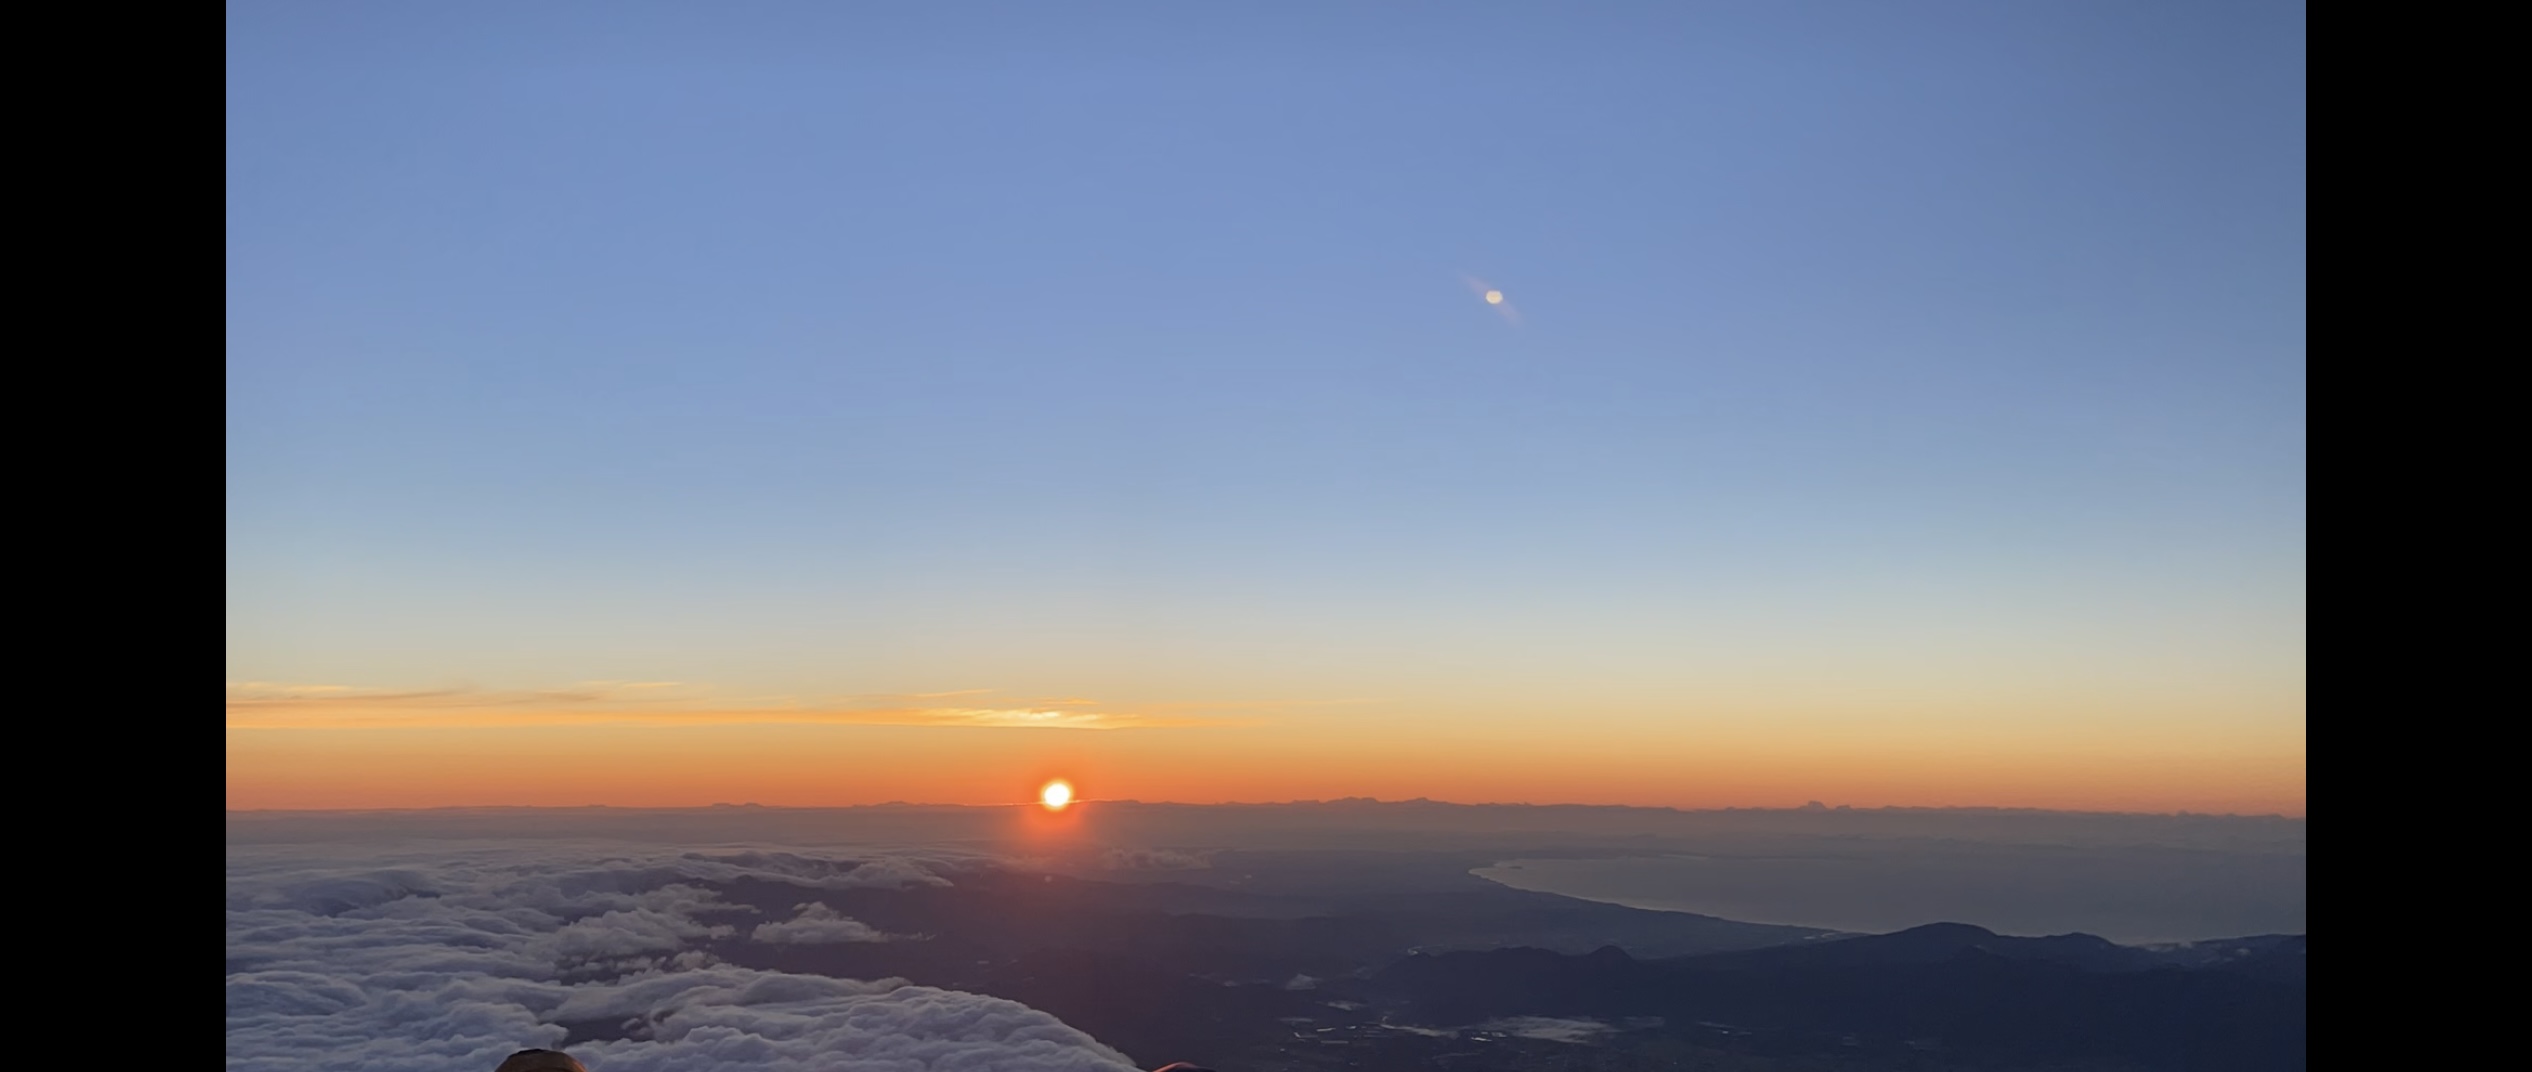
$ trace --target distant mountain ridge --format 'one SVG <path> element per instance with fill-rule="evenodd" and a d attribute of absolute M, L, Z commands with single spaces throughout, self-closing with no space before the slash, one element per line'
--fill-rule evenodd
<path fill-rule="evenodd" d="M 1527 949 L 1411 955 L 1374 974 L 1366 992 L 1427 1022 L 1464 1023 L 1530 1016 L 1702 1023 L 1728 1034 L 1760 1032 L 1789 1039 L 1929 1046 L 1978 1063 L 2006 1065 L 2112 1057 L 2152 1068 L 2253 1070 L 2305 1067 L 2304 936 L 2262 936 L 2163 949 L 2120 946 L 2087 934 L 2013 938 L 1967 924 L 1939 923 L 1897 932 L 1698 956 L 1638 960 L 1613 945 L 1582 956 Z"/>

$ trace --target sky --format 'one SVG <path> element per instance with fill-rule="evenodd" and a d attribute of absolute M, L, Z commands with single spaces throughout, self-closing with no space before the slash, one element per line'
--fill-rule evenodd
<path fill-rule="evenodd" d="M 1945 805 L 2305 813 L 2305 16 L 2300 4 L 768 4 L 229 4 L 226 116 L 226 735 L 229 808 L 1015 802 L 1060 775 L 1092 800 L 1262 801 L 1356 796 L 1680 806 Z"/>

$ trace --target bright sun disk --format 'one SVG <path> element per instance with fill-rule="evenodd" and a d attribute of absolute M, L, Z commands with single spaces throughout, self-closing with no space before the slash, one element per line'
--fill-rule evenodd
<path fill-rule="evenodd" d="M 1041 790 L 1040 799 L 1043 806 L 1050 810 L 1063 810 L 1073 800 L 1073 789 L 1067 782 L 1057 780 L 1048 782 Z"/>

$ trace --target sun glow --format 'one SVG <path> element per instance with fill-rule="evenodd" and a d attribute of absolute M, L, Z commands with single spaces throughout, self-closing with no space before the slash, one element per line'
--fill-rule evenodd
<path fill-rule="evenodd" d="M 1071 803 L 1074 795 L 1072 787 L 1064 780 L 1049 781 L 1040 791 L 1040 803 L 1050 811 L 1061 811 Z"/>

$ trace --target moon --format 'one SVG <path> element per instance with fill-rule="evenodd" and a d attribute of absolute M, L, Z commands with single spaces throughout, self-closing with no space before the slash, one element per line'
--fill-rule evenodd
<path fill-rule="evenodd" d="M 1491 308 L 1508 326 L 1519 327 L 1522 318 L 1519 309 L 1510 302 L 1504 291 L 1495 287 L 1492 283 L 1464 273 L 1460 278 L 1470 293 Z"/>
<path fill-rule="evenodd" d="M 1040 794 L 1040 803 L 1050 811 L 1061 811 L 1071 803 L 1074 795 L 1072 787 L 1066 781 L 1057 780 L 1046 783 L 1042 788 Z"/>

